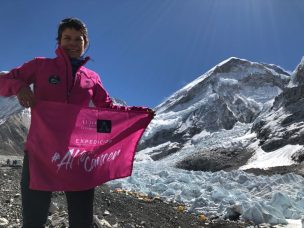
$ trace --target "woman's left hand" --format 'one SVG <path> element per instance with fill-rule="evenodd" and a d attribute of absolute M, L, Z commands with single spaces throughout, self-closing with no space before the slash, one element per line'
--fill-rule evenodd
<path fill-rule="evenodd" d="M 149 116 L 153 119 L 155 115 L 156 115 L 154 110 L 149 108 L 146 109 L 149 114 Z"/>
<path fill-rule="evenodd" d="M 129 108 L 129 110 L 144 111 L 146 111 L 152 119 L 153 119 L 155 115 L 156 115 L 154 110 L 146 107 L 144 107 L 133 106 Z"/>
<path fill-rule="evenodd" d="M 17 95 L 16 95 L 21 106 L 25 107 L 26 108 L 33 107 L 35 104 L 35 98 L 33 93 L 30 87 L 26 86 L 26 87 L 21 88 Z"/>

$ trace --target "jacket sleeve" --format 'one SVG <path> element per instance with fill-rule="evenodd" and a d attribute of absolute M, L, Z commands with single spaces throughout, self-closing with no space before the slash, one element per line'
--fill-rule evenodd
<path fill-rule="evenodd" d="M 0 96 L 10 96 L 17 95 L 21 88 L 28 86 L 34 82 L 34 79 L 35 71 L 37 63 L 36 59 L 35 59 L 26 63 L 19 67 L 12 69 L 10 72 L 3 74 L 0 75 Z"/>
<path fill-rule="evenodd" d="M 104 88 L 99 78 L 98 78 L 96 83 L 95 84 L 93 99 L 92 100 L 95 106 L 97 107 L 106 108 L 110 108 L 118 110 L 132 110 L 143 111 L 148 109 L 145 107 L 130 106 L 126 106 L 114 105 L 112 100 L 109 96 L 107 92 Z"/>

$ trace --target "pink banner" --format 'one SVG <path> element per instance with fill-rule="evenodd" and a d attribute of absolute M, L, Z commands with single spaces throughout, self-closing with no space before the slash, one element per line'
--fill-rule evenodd
<path fill-rule="evenodd" d="M 131 175 L 136 147 L 145 129 L 152 119 L 146 111 L 126 111 L 101 108 L 86 108 L 69 104 L 39 101 L 31 111 L 31 125 L 26 146 L 29 155 L 30 175 L 30 189 L 53 191 L 76 191 L 88 189 L 95 187 L 110 180 L 126 177 Z"/>

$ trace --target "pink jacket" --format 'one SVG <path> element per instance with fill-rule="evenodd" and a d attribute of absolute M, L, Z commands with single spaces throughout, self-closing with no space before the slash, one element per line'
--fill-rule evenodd
<path fill-rule="evenodd" d="M 34 94 L 36 100 L 40 100 L 57 102 L 75 104 L 88 107 L 90 101 L 92 100 L 95 106 L 119 109 L 126 109 L 126 107 L 113 105 L 112 101 L 103 86 L 97 73 L 84 67 L 83 65 L 89 60 L 89 57 L 86 58 L 83 64 L 77 71 L 75 76 L 75 80 L 73 80 L 71 63 L 69 58 L 61 47 L 58 47 L 56 51 L 57 57 L 52 59 L 50 58 L 36 58 L 19 67 L 12 70 L 8 73 L 0 76 L 0 96 L 9 96 L 16 95 L 21 88 L 34 84 Z M 146 108 L 140 107 L 129 107 L 128 109 L 136 109 L 142 110 Z"/>

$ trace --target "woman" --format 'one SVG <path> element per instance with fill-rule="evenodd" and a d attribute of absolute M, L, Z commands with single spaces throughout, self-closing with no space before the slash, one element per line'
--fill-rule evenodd
<path fill-rule="evenodd" d="M 89 43 L 87 29 L 84 23 L 78 19 L 74 18 L 68 18 L 61 21 L 58 28 L 58 35 L 57 37 L 58 47 L 56 51 L 57 57 L 53 59 L 45 58 L 36 58 L 0 77 L 0 96 L 9 96 L 16 95 L 21 105 L 25 107 L 33 107 L 37 100 L 60 102 L 79 105 L 87 107 L 91 101 L 98 107 L 107 107 L 117 109 L 146 109 L 153 117 L 154 113 L 151 109 L 136 107 L 125 107 L 113 105 L 111 100 L 106 91 L 102 85 L 98 74 L 84 67 L 85 63 L 89 60 L 89 57 L 83 58 L 83 54 Z M 23 210 L 23 227 L 26 228 L 44 227 L 47 220 L 48 211 L 51 200 L 52 192 L 33 190 L 29 188 L 29 174 L 28 153 L 26 152 L 24 158 L 21 183 L 22 202 Z M 87 228 L 92 226 L 93 214 L 93 209 L 94 189 L 82 191 L 65 192 L 68 205 L 69 223 L 72 228 L 78 227 Z M 34 86 L 34 92 L 29 88 L 32 83 Z"/>

